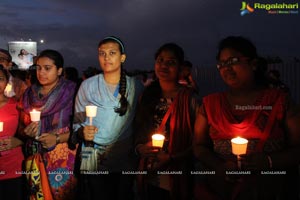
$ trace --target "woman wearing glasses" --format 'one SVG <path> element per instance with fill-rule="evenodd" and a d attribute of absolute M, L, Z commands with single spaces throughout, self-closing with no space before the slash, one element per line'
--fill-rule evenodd
<path fill-rule="evenodd" d="M 196 194 L 197 198 L 212 199 L 293 199 L 297 197 L 297 183 L 292 177 L 297 177 L 297 166 L 299 162 L 300 144 L 299 125 L 299 114 L 292 109 L 287 95 L 280 90 L 268 88 L 265 76 L 266 67 L 259 64 L 255 46 L 248 40 L 242 37 L 231 36 L 224 39 L 220 42 L 217 56 L 218 62 L 217 67 L 224 82 L 229 87 L 228 91 L 209 95 L 203 98 L 203 103 L 196 121 L 198 129 L 195 133 L 194 154 L 200 162 L 200 169 L 211 170 L 216 175 L 209 175 L 204 178 L 197 180 Z M 241 167 L 239 168 L 236 156 L 232 154 L 231 145 L 231 139 L 239 136 L 248 140 L 247 153 L 241 156 Z M 285 175 L 271 175 L 275 173 Z"/>

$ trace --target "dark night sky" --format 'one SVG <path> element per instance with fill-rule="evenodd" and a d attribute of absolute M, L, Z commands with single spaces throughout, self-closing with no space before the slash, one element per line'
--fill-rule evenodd
<path fill-rule="evenodd" d="M 255 43 L 260 54 L 264 56 L 279 56 L 285 60 L 291 60 L 295 57 L 300 57 L 299 39 L 300 33 L 300 28 L 299 24 L 300 14 L 269 14 L 264 10 L 256 10 L 252 13 L 244 16 L 240 16 L 241 0 L 224 1 L 218 0 L 115 0 L 108 1 L 98 0 L 31 0 L 24 1 L 18 0 L 0 0 L 0 47 L 7 48 L 7 42 L 23 39 L 25 41 L 29 39 L 36 41 L 44 39 L 46 43 L 37 45 L 39 51 L 48 48 L 56 49 L 64 55 L 66 62 L 66 66 L 75 66 L 81 70 L 90 65 L 98 67 L 97 52 L 98 42 L 104 37 L 110 35 L 117 35 L 124 41 L 127 54 L 127 61 L 125 65 L 126 69 L 152 69 L 154 61 L 153 54 L 160 45 L 167 42 L 176 42 L 185 49 L 187 59 L 191 60 L 195 66 L 207 66 L 214 65 L 217 44 L 219 40 L 228 35 L 242 35 L 247 37 Z M 260 1 L 247 1 L 251 6 L 255 2 L 271 2 L 262 0 Z M 298 0 L 286 1 L 284 3 L 297 3 Z M 283 1 L 278 0 L 271 3 L 279 3 Z"/>

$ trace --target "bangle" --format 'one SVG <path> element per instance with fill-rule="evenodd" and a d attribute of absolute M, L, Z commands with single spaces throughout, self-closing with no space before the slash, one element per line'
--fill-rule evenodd
<path fill-rule="evenodd" d="M 60 143 L 60 135 L 59 134 L 55 134 L 56 138 L 56 145 Z"/>
<path fill-rule="evenodd" d="M 273 163 L 271 158 L 268 154 L 267 156 L 269 164 L 269 168 L 272 169 L 273 167 Z"/>

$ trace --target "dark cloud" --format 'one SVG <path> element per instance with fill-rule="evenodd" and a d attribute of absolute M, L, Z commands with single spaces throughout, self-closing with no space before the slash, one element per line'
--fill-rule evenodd
<path fill-rule="evenodd" d="M 19 0 L 12 1 L 8 0 L 1 0 L 0 11 L 0 22 L 2 26 L 0 30 L 0 46 L 6 46 L 8 41 L 30 38 L 37 41 L 42 38 L 46 41 L 44 45 L 39 45 L 39 50 L 47 48 L 54 48 L 60 50 L 66 58 L 66 62 L 79 68 L 91 65 L 98 66 L 97 55 L 97 45 L 100 39 L 108 35 L 115 35 L 120 37 L 125 43 L 128 56 L 126 67 L 130 69 L 139 68 L 149 69 L 153 67 L 153 54 L 159 46 L 166 42 L 177 42 L 185 49 L 187 58 L 200 67 L 215 64 L 216 47 L 219 40 L 228 35 L 243 35 L 251 39 L 257 46 L 262 55 L 277 55 L 287 57 L 292 57 L 300 54 L 299 49 L 295 41 L 300 34 L 298 15 L 269 15 L 260 11 L 241 17 L 240 13 L 241 1 L 233 1 L 207 0 L 203 1 L 195 0 L 163 0 L 120 0 L 108 1 L 90 0 L 86 1 L 78 0 L 46 0 L 42 1 L 34 0 L 24 2 Z"/>

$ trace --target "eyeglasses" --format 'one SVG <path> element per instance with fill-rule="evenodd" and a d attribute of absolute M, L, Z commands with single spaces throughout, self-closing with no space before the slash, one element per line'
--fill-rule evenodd
<path fill-rule="evenodd" d="M 8 61 L 8 58 L 2 57 L 0 57 L 0 62 Z"/>
<path fill-rule="evenodd" d="M 221 62 L 218 62 L 217 67 L 218 70 L 220 70 L 226 67 L 230 67 L 239 63 L 243 60 L 247 60 L 250 58 L 246 57 L 231 57 L 225 61 Z"/>

